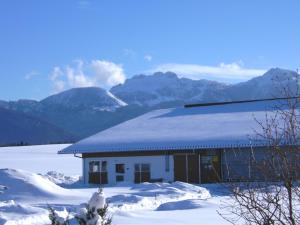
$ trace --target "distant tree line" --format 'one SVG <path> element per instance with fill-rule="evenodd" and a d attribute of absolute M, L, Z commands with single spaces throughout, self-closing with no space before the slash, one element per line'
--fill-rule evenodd
<path fill-rule="evenodd" d="M 71 141 L 59 141 L 53 142 L 37 143 L 39 144 L 35 143 L 31 143 L 23 141 L 19 141 L 21 142 L 4 143 L 0 143 L 0 147 L 5 147 L 22 146 L 39 145 L 57 144 L 71 144 L 75 142 Z"/>

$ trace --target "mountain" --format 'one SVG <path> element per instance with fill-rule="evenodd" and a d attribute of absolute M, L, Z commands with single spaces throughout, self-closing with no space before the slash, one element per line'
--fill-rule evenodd
<path fill-rule="evenodd" d="M 193 80 L 185 78 L 180 78 L 174 73 L 170 72 L 164 73 L 158 72 L 151 75 L 138 75 L 126 80 L 125 83 L 112 87 L 110 91 L 95 87 L 79 88 L 71 89 L 48 97 L 40 101 L 26 100 L 12 101 L 8 102 L 4 101 L 0 101 L 0 107 L 9 111 L 0 118 L 4 119 L 14 112 L 28 116 L 33 120 L 44 121 L 48 124 L 66 132 L 75 135 L 78 140 L 103 130 L 157 108 L 176 107 L 180 107 L 187 103 L 215 102 L 237 100 L 260 99 L 265 98 L 280 97 L 280 86 L 285 86 L 289 84 L 292 90 L 296 90 L 297 84 L 298 74 L 295 72 L 278 68 L 274 68 L 262 75 L 245 82 L 232 85 L 206 80 Z M 6 135 L 5 128 L 0 126 L 0 133 Z M 13 123 L 11 127 L 16 127 Z"/>
<path fill-rule="evenodd" d="M 49 122 L 56 125 L 61 128 L 73 133 L 77 136 L 81 138 L 85 137 L 102 130 L 134 117 L 139 114 L 140 109 L 130 107 L 124 102 L 116 97 L 110 92 L 100 88 L 92 87 L 88 87 L 84 88 L 74 88 L 49 97 L 39 102 L 39 106 L 30 113 L 38 118 L 47 120 Z"/>
<path fill-rule="evenodd" d="M 116 96 L 129 104 L 134 104 L 146 106 L 162 106 L 167 104 L 169 106 L 176 106 L 191 102 L 216 101 L 223 101 L 228 99 L 223 92 L 225 88 L 231 86 L 219 82 L 206 80 L 194 80 L 183 78 L 179 78 L 175 73 L 169 72 L 165 73 L 157 72 L 150 76 L 142 75 L 138 75 L 126 80 L 124 84 L 117 85 L 110 90 Z"/>
<path fill-rule="evenodd" d="M 19 144 L 41 144 L 58 143 L 71 142 L 77 139 L 76 137 L 67 132 L 48 123 L 27 115 L 23 113 L 8 109 L 0 108 L 0 145 Z"/>
<path fill-rule="evenodd" d="M 256 77 L 245 82 L 239 83 L 235 85 L 228 87 L 225 91 L 228 96 L 228 98 L 232 100 L 251 99 L 273 98 L 276 97 L 284 97 L 282 91 L 284 87 L 289 87 L 293 96 L 297 95 L 296 90 L 297 82 L 294 80 L 299 78 L 299 75 L 294 71 L 277 68 L 271 69 L 261 76 Z"/>
<path fill-rule="evenodd" d="M 94 87 L 89 87 L 85 88 L 74 88 L 46 98 L 40 102 L 43 107 L 60 107 L 77 110 L 77 109 L 105 111 L 113 111 L 120 107 L 126 106 L 127 104 L 121 100 L 117 98 L 110 92 L 100 88 Z"/>
<path fill-rule="evenodd" d="M 139 115 L 149 110 L 141 107 L 135 107 L 129 106 L 124 102 L 116 97 L 110 92 L 100 88 L 94 87 L 87 87 L 85 88 L 74 88 L 48 97 L 39 102 L 35 101 L 27 100 L 5 102 L 5 101 L 0 102 L 0 107 L 11 110 L 24 113 L 39 120 L 42 120 L 54 125 L 73 134 L 79 139 L 110 127 L 131 118 Z"/>
<path fill-rule="evenodd" d="M 26 112 L 24 113 L 29 112 L 36 108 L 39 104 L 39 102 L 34 100 L 21 99 L 17 101 L 8 101 L 10 102 L 2 101 L 0 99 L 0 107 L 12 110 Z"/>
<path fill-rule="evenodd" d="M 245 100 L 266 98 L 279 97 L 283 95 L 279 91 L 284 86 L 288 86 L 295 91 L 297 82 L 294 82 L 298 74 L 293 71 L 277 68 L 272 68 L 264 74 L 244 82 L 232 85 L 222 83 L 214 81 L 204 80 L 193 80 L 185 78 L 179 78 L 176 74 L 171 72 L 163 73 L 159 72 L 149 76 L 143 75 L 139 75 L 125 81 L 125 83 L 116 86 L 111 89 L 111 92 L 116 96 L 129 104 L 134 104 L 153 107 L 178 106 L 188 103 L 215 102 L 238 100 Z"/>

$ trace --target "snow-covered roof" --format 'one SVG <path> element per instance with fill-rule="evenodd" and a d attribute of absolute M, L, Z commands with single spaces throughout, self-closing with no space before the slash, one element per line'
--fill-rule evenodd
<path fill-rule="evenodd" d="M 259 143 L 251 143 L 250 137 L 254 137 L 255 133 L 261 129 L 257 121 L 265 122 L 266 113 L 271 114 L 276 108 L 280 100 L 266 100 L 264 101 L 245 102 L 226 104 L 191 107 L 171 108 L 167 109 L 155 110 L 133 119 L 125 122 L 96 134 L 80 141 L 60 151 L 61 154 L 78 153 L 109 152 L 136 151 L 175 150 L 198 149 L 225 148 L 240 147 L 248 147 L 251 145 L 259 145 Z"/>

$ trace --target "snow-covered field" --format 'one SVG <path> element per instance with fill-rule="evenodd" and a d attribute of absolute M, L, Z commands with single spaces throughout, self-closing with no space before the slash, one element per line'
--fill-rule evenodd
<path fill-rule="evenodd" d="M 9 147 L 0 147 L 0 168 L 10 168 L 27 170 L 32 172 L 41 173 L 46 173 L 49 171 L 53 171 L 62 172 L 67 175 L 77 175 L 81 174 L 81 160 L 78 158 L 76 158 L 72 155 L 58 155 L 57 152 L 58 151 L 69 146 L 71 144 L 62 144 L 58 145 L 41 145 L 31 146 Z"/>
<path fill-rule="evenodd" d="M 90 197 L 97 189 L 84 187 L 76 182 L 81 172 L 81 160 L 70 155 L 58 155 L 55 153 L 68 145 L 49 145 L 47 146 L 30 146 L 22 147 L 0 148 L 0 224 L 49 224 L 47 207 L 50 205 L 63 214 L 65 209 L 71 213 L 75 212 L 80 204 L 88 201 Z M 114 187 L 108 187 L 104 188 L 104 192 L 110 205 L 110 212 L 113 216 L 113 224 L 120 225 L 153 225 L 160 224 L 177 225 L 187 224 L 219 225 L 228 224 L 217 213 L 219 206 L 221 200 L 226 200 L 226 196 L 220 185 L 202 185 L 198 186 L 180 182 L 170 183 L 162 183 L 126 184 Z"/>

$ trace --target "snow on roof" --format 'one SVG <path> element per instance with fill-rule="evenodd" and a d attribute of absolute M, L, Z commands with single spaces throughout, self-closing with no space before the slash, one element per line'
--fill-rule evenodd
<path fill-rule="evenodd" d="M 254 137 L 255 133 L 261 131 L 257 121 L 265 122 L 265 115 L 274 112 L 280 100 L 267 100 L 263 101 L 236 102 L 231 104 L 203 105 L 191 107 L 174 108 L 155 110 L 133 119 L 127 121 L 82 140 L 62 150 L 58 153 L 65 154 L 104 152 L 141 151 L 170 150 L 201 149 L 243 147 L 248 147 L 252 145 L 259 145 L 259 143 L 251 143 L 250 137 Z"/>

